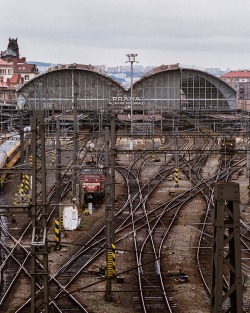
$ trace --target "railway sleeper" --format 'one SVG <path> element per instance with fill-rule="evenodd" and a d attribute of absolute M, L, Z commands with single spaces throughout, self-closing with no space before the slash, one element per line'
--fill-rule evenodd
<path fill-rule="evenodd" d="M 159 300 L 164 300 L 164 297 L 163 296 L 159 296 L 151 297 L 153 296 L 149 297 L 151 296 L 145 296 L 144 299 L 147 300 L 153 300 L 151 299 L 156 300 L 156 299 Z M 135 301 L 139 301 L 141 299 L 137 296 L 133 296 L 133 300 Z"/>
<path fill-rule="evenodd" d="M 172 308 L 176 308 L 177 306 L 173 299 L 173 297 L 168 297 L 168 300 Z M 158 297 L 154 297 L 154 300 L 162 300 L 164 301 L 164 305 L 160 304 L 159 305 L 160 307 L 164 306 L 165 309 L 165 301 L 163 297 L 159 298 L 161 297 L 156 298 Z M 133 300 L 135 303 L 141 301 L 139 297 L 138 296 L 134 296 L 133 299 Z M 145 300 L 148 300 L 147 297 L 144 297 Z M 147 306 L 149 306 L 148 303 Z M 154 306 L 156 305 L 155 303 Z M 139 308 L 141 307 L 136 307 Z"/>
<path fill-rule="evenodd" d="M 158 292 L 159 285 L 153 286 L 152 287 L 152 283 L 151 285 L 146 285 L 142 287 L 145 289 L 153 289 L 153 293 L 155 292 L 159 293 Z M 134 287 L 135 289 L 138 287 Z M 148 282 L 148 280 L 145 281 Z"/>
<path fill-rule="evenodd" d="M 162 303 L 149 303 L 151 304 L 147 303 L 146 306 L 148 309 L 152 309 L 150 308 L 157 309 L 165 309 L 166 307 L 165 303 L 161 304 Z"/>

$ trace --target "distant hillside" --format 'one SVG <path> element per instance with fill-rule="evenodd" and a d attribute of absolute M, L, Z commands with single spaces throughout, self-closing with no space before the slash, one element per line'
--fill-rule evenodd
<path fill-rule="evenodd" d="M 49 63 L 34 61 L 28 61 L 27 63 L 31 64 L 35 64 L 39 67 L 48 67 L 46 68 L 54 66 L 57 64 Z"/>
<path fill-rule="evenodd" d="M 124 78 L 120 78 L 114 75 L 110 74 L 109 76 L 115 80 L 116 81 L 120 83 L 121 84 L 125 82 L 125 79 Z"/>
<path fill-rule="evenodd" d="M 32 64 L 36 64 L 37 67 L 39 72 L 42 73 L 47 72 L 48 68 L 52 67 L 58 64 L 49 63 L 34 61 L 29 61 L 26 63 Z"/>

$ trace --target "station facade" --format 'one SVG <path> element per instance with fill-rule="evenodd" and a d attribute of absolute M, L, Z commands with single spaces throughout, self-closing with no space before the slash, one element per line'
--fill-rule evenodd
<path fill-rule="evenodd" d="M 133 110 L 141 110 L 151 114 L 162 114 L 163 112 L 179 110 L 186 111 L 208 110 L 215 111 L 236 110 L 236 93 L 234 89 L 218 78 L 210 74 L 198 70 L 179 67 L 179 64 L 169 65 L 163 65 L 152 70 L 143 76 L 133 84 L 132 89 L 126 89 L 98 68 L 90 65 L 71 64 L 58 66 L 51 68 L 45 73 L 36 77 L 22 86 L 18 91 L 17 103 L 19 108 L 28 110 L 39 109 L 59 111 L 63 113 L 72 110 L 72 105 L 75 92 L 77 95 L 77 109 L 84 112 L 89 111 L 105 111 L 112 108 L 118 111 L 125 108 L 129 109 L 132 102 Z"/>

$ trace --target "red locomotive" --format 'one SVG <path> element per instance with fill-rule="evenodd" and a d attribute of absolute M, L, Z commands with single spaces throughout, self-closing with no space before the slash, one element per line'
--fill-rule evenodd
<path fill-rule="evenodd" d="M 87 202 L 99 202 L 103 200 L 105 195 L 105 176 L 102 170 L 98 168 L 85 168 L 87 169 L 83 169 L 80 175 L 80 181 L 81 181 L 84 194 L 84 201 Z"/>

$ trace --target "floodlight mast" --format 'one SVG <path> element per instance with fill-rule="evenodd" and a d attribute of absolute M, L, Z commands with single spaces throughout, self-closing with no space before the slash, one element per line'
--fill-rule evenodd
<path fill-rule="evenodd" d="M 77 69 L 77 65 L 76 63 L 69 65 L 69 69 L 71 69 L 72 73 L 72 107 L 74 114 L 74 126 L 73 147 L 74 151 L 73 162 L 73 180 L 72 191 L 73 197 L 77 197 L 77 203 L 79 203 L 79 196 L 77 193 L 78 176 L 78 167 L 77 169 L 78 161 L 78 134 L 77 113 L 77 105 L 78 87 L 75 80 L 75 70 Z"/>
<path fill-rule="evenodd" d="M 137 54 L 126 54 L 127 58 L 128 56 L 128 61 L 126 61 L 127 64 L 129 62 L 131 65 L 131 99 L 130 110 L 131 128 L 131 135 L 130 146 L 130 150 L 133 150 L 133 64 L 139 62 L 134 59 L 139 55 Z"/>

